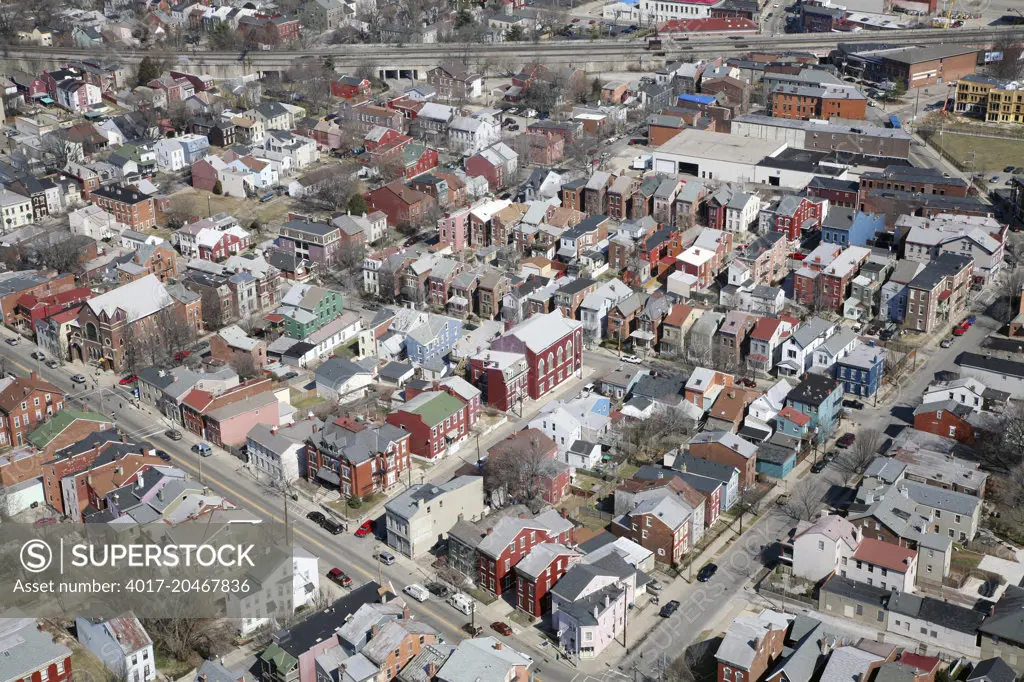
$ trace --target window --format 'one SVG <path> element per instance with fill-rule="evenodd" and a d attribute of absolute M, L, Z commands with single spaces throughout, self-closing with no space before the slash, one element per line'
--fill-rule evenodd
<path fill-rule="evenodd" d="M 823 551 L 825 547 L 824 542 L 825 541 L 818 541 L 818 549 L 819 551 Z"/>
<path fill-rule="evenodd" d="M 955 514 L 955 522 L 959 524 L 960 522 L 961 524 L 961 515 L 957 514 L 956 516 Z"/>
<path fill-rule="evenodd" d="M 504 567 L 506 572 L 510 570 L 510 559 L 506 559 L 504 563 L 505 563 L 505 567 Z"/>
<path fill-rule="evenodd" d="M 859 604 L 856 607 L 856 613 L 858 616 L 863 615 L 863 605 Z"/>

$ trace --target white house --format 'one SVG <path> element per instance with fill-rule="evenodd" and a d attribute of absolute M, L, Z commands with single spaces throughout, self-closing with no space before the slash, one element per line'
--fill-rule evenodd
<path fill-rule="evenodd" d="M 332 358 L 317 368 L 315 375 L 316 381 L 317 395 L 326 400 L 340 404 L 361 398 L 366 394 L 367 388 L 373 381 L 373 373 L 344 358 Z"/>
<path fill-rule="evenodd" d="M 886 631 L 921 641 L 926 647 L 927 654 L 932 655 L 941 650 L 977 659 L 982 657 L 978 642 L 978 627 L 986 617 L 985 612 L 959 605 L 953 602 L 910 594 L 895 593 L 889 600 L 886 613 Z"/>
<path fill-rule="evenodd" d="M 918 551 L 872 538 L 862 537 L 858 547 L 851 557 L 844 557 L 841 561 L 838 570 L 839 574 L 857 582 L 884 589 L 906 593 L 914 591 L 917 577 Z"/>
<path fill-rule="evenodd" d="M 319 559 L 300 546 L 293 546 L 291 557 L 274 548 L 278 556 L 277 570 L 262 571 L 258 577 L 253 577 L 263 588 L 246 593 L 229 593 L 225 599 L 227 617 L 233 620 L 240 636 L 245 636 L 255 631 L 272 620 L 272 616 L 280 615 L 268 611 L 271 595 L 276 595 L 279 590 L 288 589 L 286 583 L 291 581 L 291 607 L 296 610 L 311 604 L 318 594 L 320 588 Z M 265 556 L 260 563 L 262 568 L 270 565 L 271 558 Z M 291 562 L 290 571 L 287 562 Z"/>
<path fill-rule="evenodd" d="M 761 207 L 760 198 L 755 194 L 750 194 L 739 192 L 734 192 L 725 208 L 725 230 L 734 233 L 740 233 L 748 231 L 752 223 L 756 220 Z"/>
<path fill-rule="evenodd" d="M 951 400 L 960 405 L 965 405 L 969 407 L 975 412 L 979 412 L 983 410 L 985 402 L 983 395 L 987 388 L 979 379 L 972 377 L 965 377 L 951 381 L 934 382 L 926 388 L 922 397 L 922 404 Z"/>
<path fill-rule="evenodd" d="M 7 232 L 34 222 L 32 204 L 30 198 L 20 195 L 5 188 L 0 193 L 0 212 L 2 212 L 2 231 Z"/>
<path fill-rule="evenodd" d="M 566 462 L 572 467 L 594 470 L 600 464 L 602 453 L 601 447 L 599 444 L 584 440 L 575 440 L 565 452 Z"/>
<path fill-rule="evenodd" d="M 452 151 L 466 155 L 473 155 L 501 139 L 501 130 L 499 122 L 493 117 L 487 114 L 479 114 L 474 116 L 458 116 L 452 119 L 448 125 L 449 146 Z"/>
<path fill-rule="evenodd" d="M 676 19 L 702 19 L 711 17 L 710 10 L 713 3 L 703 2 L 688 2 L 684 0 L 676 0 L 656 2 L 655 0 L 640 0 L 640 15 L 645 21 L 660 22 Z"/>
<path fill-rule="evenodd" d="M 322 427 L 322 422 L 315 419 L 305 419 L 293 423 L 286 428 L 257 424 L 247 434 L 246 452 L 249 464 L 256 470 L 258 476 L 265 476 L 272 481 L 294 482 L 300 477 L 300 463 L 305 462 L 306 439 Z"/>
<path fill-rule="evenodd" d="M 609 410 L 610 404 L 608 397 L 594 395 L 566 402 L 552 401 L 543 407 L 541 412 L 528 424 L 528 428 L 535 428 L 554 440 L 563 459 L 567 451 L 577 439 L 596 441 L 610 428 Z"/>
<path fill-rule="evenodd" d="M 156 678 L 156 668 L 152 640 L 136 616 L 131 611 L 123 615 L 105 620 L 79 617 L 76 618 L 76 629 L 79 642 L 103 663 L 116 679 L 132 682 L 149 682 Z"/>
<path fill-rule="evenodd" d="M 87 236 L 97 241 L 103 240 L 115 237 L 128 227 L 117 221 L 115 217 L 95 204 L 91 204 L 69 213 L 70 230 L 72 234 Z"/>
<path fill-rule="evenodd" d="M 795 329 L 792 335 L 787 339 L 782 348 L 782 358 L 778 365 L 778 374 L 785 376 L 799 376 L 809 369 L 812 363 L 813 352 L 827 340 L 836 330 L 835 324 L 818 317 L 812 317 Z"/>
<path fill-rule="evenodd" d="M 290 160 L 289 168 L 294 169 L 301 169 L 315 162 L 320 157 L 314 140 L 290 132 L 277 130 L 269 132 L 261 149 L 254 150 L 254 155 L 272 160 L 276 160 L 284 157 Z"/>
<path fill-rule="evenodd" d="M 626 625 L 625 620 L 629 604 L 634 602 L 636 587 L 636 569 L 616 553 L 608 553 L 592 563 L 580 563 L 572 567 L 550 591 L 553 629 L 557 634 L 561 647 L 577 658 L 596 658 L 619 638 Z"/>
<path fill-rule="evenodd" d="M 607 314 L 611 307 L 633 293 L 631 289 L 615 277 L 584 298 L 580 306 L 580 320 L 583 324 L 584 335 L 587 339 L 597 342 L 603 337 L 607 319 Z"/>
<path fill-rule="evenodd" d="M 751 403 L 744 421 L 744 427 L 766 432 L 770 435 L 775 429 L 775 419 L 777 415 L 785 406 L 785 398 L 793 387 L 786 379 L 781 378 Z"/>
<path fill-rule="evenodd" d="M 801 521 L 794 530 L 792 538 L 789 543 L 792 549 L 791 556 L 787 557 L 787 547 L 783 548 L 782 558 L 792 560 L 792 574 L 816 583 L 835 571 L 856 552 L 862 537 L 860 531 L 850 522 L 839 516 L 825 514 L 813 522 Z"/>
<path fill-rule="evenodd" d="M 851 328 L 841 327 L 813 351 L 810 371 L 832 376 L 834 364 L 846 357 L 861 343 L 855 332 Z"/>

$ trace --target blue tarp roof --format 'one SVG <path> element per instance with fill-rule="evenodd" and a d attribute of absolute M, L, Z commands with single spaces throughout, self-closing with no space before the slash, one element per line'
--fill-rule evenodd
<path fill-rule="evenodd" d="M 715 96 L 709 95 L 683 94 L 678 96 L 678 101 L 683 102 L 691 102 L 706 105 L 714 104 L 716 100 Z"/>

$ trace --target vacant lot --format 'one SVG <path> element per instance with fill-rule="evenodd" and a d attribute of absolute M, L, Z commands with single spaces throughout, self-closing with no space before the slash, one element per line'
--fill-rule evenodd
<path fill-rule="evenodd" d="M 1006 166 L 1019 165 L 1024 157 L 1024 140 L 1016 139 L 961 135 L 945 131 L 941 136 L 937 134 L 931 138 L 931 144 L 962 167 L 970 171 L 988 172 L 993 171 L 1000 171 Z"/>
<path fill-rule="evenodd" d="M 187 216 L 191 216 L 190 220 L 222 212 L 235 216 L 245 228 L 257 217 L 263 226 L 277 225 L 287 216 L 291 199 L 286 196 L 275 197 L 273 200 L 263 203 L 253 199 L 244 199 L 214 194 L 192 188 L 188 188 L 171 195 L 170 200 L 172 212 Z"/>

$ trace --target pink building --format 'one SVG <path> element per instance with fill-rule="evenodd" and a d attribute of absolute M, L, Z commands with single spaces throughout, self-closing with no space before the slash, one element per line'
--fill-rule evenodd
<path fill-rule="evenodd" d="M 470 242 L 470 223 L 471 207 L 465 207 L 453 212 L 446 212 L 438 222 L 438 228 L 441 242 L 452 246 L 453 250 L 458 251 L 468 247 Z"/>
<path fill-rule="evenodd" d="M 280 426 L 278 401 L 274 393 L 269 391 L 214 410 L 205 415 L 205 437 L 211 443 L 222 447 L 231 446 L 238 446 L 246 442 L 247 435 L 253 426 L 260 424 L 271 426 Z"/>

